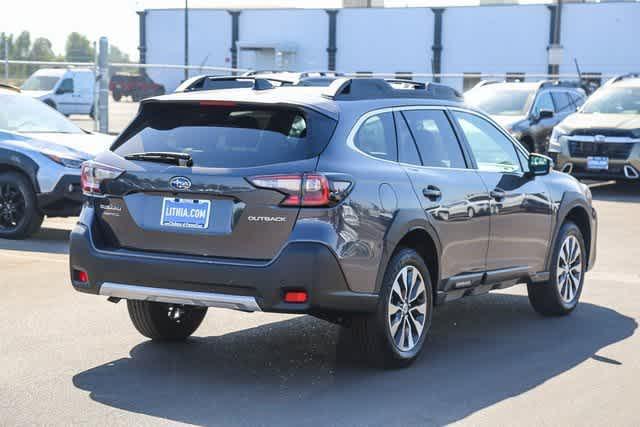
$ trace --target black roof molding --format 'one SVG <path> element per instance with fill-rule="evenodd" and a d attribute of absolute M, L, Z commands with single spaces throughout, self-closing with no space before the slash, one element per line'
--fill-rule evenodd
<path fill-rule="evenodd" d="M 638 72 L 630 72 L 632 73 L 628 73 L 616 76 L 612 78 L 605 83 L 607 85 L 613 84 L 624 80 L 627 79 L 636 78 L 640 78 L 640 73 Z"/>
<path fill-rule="evenodd" d="M 338 78 L 323 92 L 323 96 L 335 100 L 358 100 L 392 98 L 422 98 L 437 99 L 453 101 L 462 101 L 462 95 L 454 89 L 445 85 L 434 83 L 421 83 L 410 80 L 392 79 L 387 80 L 375 78 Z"/>
<path fill-rule="evenodd" d="M 186 80 L 178 86 L 174 92 L 186 92 L 206 90 L 231 89 L 240 88 L 252 88 L 256 90 L 262 90 L 274 88 L 273 82 L 283 85 L 292 85 L 291 81 L 282 79 L 265 77 L 241 76 L 229 76 L 201 75 Z"/>

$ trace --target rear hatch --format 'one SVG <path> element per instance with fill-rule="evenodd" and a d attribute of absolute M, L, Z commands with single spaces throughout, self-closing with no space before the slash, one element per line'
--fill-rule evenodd
<path fill-rule="evenodd" d="M 102 197 L 95 198 L 97 223 L 107 246 L 124 249 L 199 256 L 267 260 L 274 258 L 291 233 L 300 208 L 294 203 L 283 207 L 287 194 L 282 188 L 273 189 L 271 177 L 296 177 L 315 170 L 318 156 L 327 145 L 337 122 L 319 113 L 297 106 L 244 104 L 229 102 L 202 101 L 194 103 L 158 101 L 143 104 L 139 115 L 115 143 L 111 151 L 101 155 L 95 160 L 119 171 L 118 176 L 101 184 Z"/>

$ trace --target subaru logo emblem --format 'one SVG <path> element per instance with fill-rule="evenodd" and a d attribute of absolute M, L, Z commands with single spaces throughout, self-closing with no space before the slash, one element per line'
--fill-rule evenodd
<path fill-rule="evenodd" d="M 595 141 L 596 142 L 597 142 L 601 143 L 605 141 L 605 136 L 603 135 L 597 135 L 594 137 Z"/>
<path fill-rule="evenodd" d="M 176 176 L 178 177 L 173 177 L 169 182 L 169 184 L 173 189 L 178 190 L 186 190 L 190 189 L 192 184 L 190 179 L 186 177 L 180 176 Z"/>

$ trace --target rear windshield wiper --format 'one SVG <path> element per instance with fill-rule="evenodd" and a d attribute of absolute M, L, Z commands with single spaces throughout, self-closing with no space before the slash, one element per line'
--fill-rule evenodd
<path fill-rule="evenodd" d="M 190 154 L 177 152 L 144 152 L 140 153 L 134 153 L 123 156 L 128 160 L 138 160 L 171 164 L 181 166 L 191 167 L 193 164 L 192 156 Z"/>

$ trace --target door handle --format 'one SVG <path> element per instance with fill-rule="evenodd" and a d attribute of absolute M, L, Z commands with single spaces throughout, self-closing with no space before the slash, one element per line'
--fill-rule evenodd
<path fill-rule="evenodd" d="M 442 196 L 442 193 L 439 188 L 435 186 L 430 185 L 425 188 L 422 190 L 424 196 L 433 201 L 437 200 L 438 199 Z"/>
<path fill-rule="evenodd" d="M 498 187 L 490 192 L 490 196 L 497 201 L 499 201 L 505 198 L 506 194 L 506 192 Z"/>

